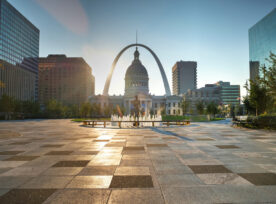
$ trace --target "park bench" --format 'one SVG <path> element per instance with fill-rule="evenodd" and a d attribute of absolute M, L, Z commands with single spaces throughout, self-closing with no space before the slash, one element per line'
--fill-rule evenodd
<path fill-rule="evenodd" d="M 153 128 L 154 126 L 155 128 L 155 123 L 163 123 L 161 124 L 169 126 L 171 125 L 175 125 L 182 126 L 191 124 L 189 123 L 191 122 L 187 120 L 179 121 L 112 121 L 94 120 L 84 120 L 82 125 L 89 126 L 91 125 L 92 127 L 99 126 L 103 126 L 105 128 L 108 123 L 117 123 L 118 127 L 121 128 L 123 123 L 131 124 L 132 123 L 134 127 L 138 127 L 139 125 L 139 123 L 151 123 Z"/>

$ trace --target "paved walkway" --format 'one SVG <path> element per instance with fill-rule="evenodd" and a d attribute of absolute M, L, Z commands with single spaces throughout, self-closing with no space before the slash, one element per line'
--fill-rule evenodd
<path fill-rule="evenodd" d="M 0 122 L 0 203 L 134 203 L 248 203 L 271 202 L 276 203 L 276 133 L 252 130 L 246 130 L 231 128 L 227 122 L 203 123 L 197 123 L 181 128 L 147 129 L 117 129 L 91 128 L 81 127 L 79 123 L 75 123 L 68 120 L 28 121 Z"/>

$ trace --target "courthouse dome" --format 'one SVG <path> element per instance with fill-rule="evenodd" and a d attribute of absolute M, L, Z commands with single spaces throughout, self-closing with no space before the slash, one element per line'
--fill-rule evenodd
<path fill-rule="evenodd" d="M 136 51 L 134 53 L 134 59 L 132 63 L 128 68 L 125 75 L 125 94 L 130 95 L 136 95 L 141 93 L 146 94 L 148 94 L 148 82 L 149 78 L 148 77 L 148 73 L 145 67 L 144 67 L 139 59 L 139 52 L 136 47 Z"/>
<path fill-rule="evenodd" d="M 137 77 L 141 77 L 148 78 L 148 74 L 146 68 L 144 67 L 139 59 L 139 55 L 140 55 L 138 50 L 136 48 L 136 51 L 134 53 L 134 59 L 132 63 L 128 68 L 126 72 L 125 78 L 132 78 L 132 79 Z"/>

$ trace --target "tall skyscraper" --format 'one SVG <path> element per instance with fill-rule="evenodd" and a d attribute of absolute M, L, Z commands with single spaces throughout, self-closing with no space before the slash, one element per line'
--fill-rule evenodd
<path fill-rule="evenodd" d="M 250 69 L 249 72 L 250 70 L 250 80 L 255 80 L 258 75 L 259 77 L 259 69 L 260 65 L 259 61 L 250 61 L 249 65 Z"/>
<path fill-rule="evenodd" d="M 88 97 L 94 95 L 95 85 L 95 79 L 92 73 L 91 67 L 87 64 L 83 58 L 68 58 L 64 55 L 49 55 L 45 58 L 39 58 L 39 100 L 40 104 L 46 104 L 49 100 L 54 99 L 64 104 L 81 104 L 88 101 Z"/>
<path fill-rule="evenodd" d="M 38 95 L 38 68 L 39 46 L 39 30 L 9 3 L 5 0 L 0 0 L 0 97 L 4 94 L 11 96 L 19 100 L 36 100 Z"/>
<path fill-rule="evenodd" d="M 197 87 L 197 62 L 191 61 L 179 61 L 181 62 L 176 62 L 172 69 L 173 90 L 173 94 L 176 95 L 180 95 L 185 93 L 189 90 L 187 89 L 196 89 Z"/>
<path fill-rule="evenodd" d="M 249 29 L 249 47 L 250 69 L 250 79 L 254 80 L 254 79 L 258 73 L 259 67 L 264 65 L 268 66 L 269 64 L 266 60 L 269 56 L 271 52 L 275 54 L 276 54 L 276 8 L 273 10 L 267 15 L 253 26 Z"/>

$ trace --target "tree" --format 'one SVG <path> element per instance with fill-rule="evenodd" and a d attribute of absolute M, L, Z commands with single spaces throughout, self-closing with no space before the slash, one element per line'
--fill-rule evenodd
<path fill-rule="evenodd" d="M 203 101 L 199 101 L 196 103 L 196 107 L 198 114 L 202 115 L 203 113 L 204 115 L 204 109 L 205 107 Z"/>
<path fill-rule="evenodd" d="M 189 112 L 190 102 L 184 97 L 181 103 L 181 106 L 183 115 L 187 114 Z"/>
<path fill-rule="evenodd" d="M 56 101 L 56 100 L 53 99 L 51 100 L 46 104 L 45 111 L 46 117 L 51 118 L 58 118 L 62 117 L 63 113 L 64 113 L 62 104 L 61 103 Z"/>
<path fill-rule="evenodd" d="M 212 102 L 208 104 L 207 107 L 207 113 L 213 115 L 214 119 L 215 117 L 215 115 L 219 112 L 218 109 L 217 104 L 216 104 L 213 102 Z"/>
<path fill-rule="evenodd" d="M 245 87 L 249 93 L 249 97 L 245 99 L 246 105 L 245 105 L 248 112 L 250 112 L 251 107 L 252 108 L 254 109 L 254 113 L 257 117 L 259 114 L 268 113 L 272 113 L 276 112 L 276 55 L 272 53 L 271 52 L 269 59 L 266 60 L 272 65 L 268 68 L 264 67 L 266 66 L 261 67 L 260 76 L 253 80 L 250 80 L 250 88 L 246 83 Z"/>
<path fill-rule="evenodd" d="M 15 105 L 14 102 L 15 102 L 14 98 L 9 96 L 5 94 L 3 94 L 1 99 L 0 100 L 0 112 L 4 112 L 5 116 L 5 120 L 7 120 L 11 119 L 11 113 L 14 112 Z"/>
<path fill-rule="evenodd" d="M 91 104 L 88 102 L 84 103 L 81 105 L 80 111 L 81 117 L 86 118 L 88 118 L 90 115 L 91 111 L 92 107 L 91 109 Z"/>

